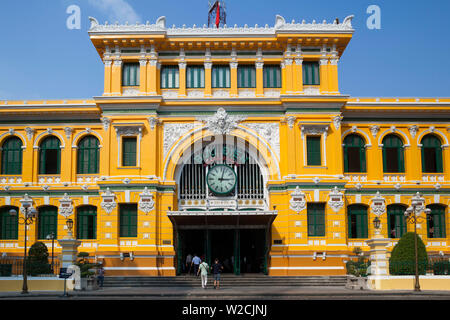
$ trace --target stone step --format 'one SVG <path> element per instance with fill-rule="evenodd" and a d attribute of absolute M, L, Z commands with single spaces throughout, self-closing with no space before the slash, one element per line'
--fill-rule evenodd
<path fill-rule="evenodd" d="M 346 282 L 346 276 L 327 276 L 279 277 L 271 277 L 263 275 L 258 275 L 238 276 L 225 274 L 221 276 L 221 286 L 244 286 L 248 287 L 253 286 L 334 286 L 345 286 Z M 105 277 L 104 286 L 107 287 L 171 287 L 175 286 L 184 287 L 195 287 L 199 285 L 200 281 L 200 277 L 188 276 L 180 276 L 176 277 Z M 210 274 L 208 280 L 211 284 L 214 278 Z"/>

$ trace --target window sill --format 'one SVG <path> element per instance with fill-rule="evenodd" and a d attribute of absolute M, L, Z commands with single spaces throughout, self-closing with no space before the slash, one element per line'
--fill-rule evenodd
<path fill-rule="evenodd" d="M 128 166 L 130 167 L 126 166 L 120 166 L 122 167 L 118 167 L 116 168 L 120 170 L 125 169 L 141 169 L 141 167 L 133 166 Z"/>
<path fill-rule="evenodd" d="M 326 169 L 329 167 L 325 166 L 304 166 L 304 169 Z"/>

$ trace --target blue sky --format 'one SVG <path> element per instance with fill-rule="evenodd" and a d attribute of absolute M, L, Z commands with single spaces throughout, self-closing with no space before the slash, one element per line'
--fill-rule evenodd
<path fill-rule="evenodd" d="M 353 38 L 339 64 L 340 93 L 358 97 L 450 97 L 450 25 L 448 17 L 450 12 L 450 0 L 411 1 L 403 0 L 314 0 L 297 0 L 260 1 L 252 0 L 227 0 L 228 25 L 274 25 L 276 13 L 284 16 L 286 20 L 331 21 L 338 17 L 341 21 L 350 14 L 355 14 L 353 24 L 355 31 Z M 64 99 L 81 98 L 85 99 L 101 95 L 103 87 L 103 65 L 88 36 L 89 16 L 96 17 L 101 23 L 118 21 L 134 23 L 136 19 L 144 23 L 148 20 L 153 24 L 159 16 L 166 16 L 168 25 L 204 25 L 207 21 L 208 0 L 181 1 L 177 0 L 55 0 L 49 1 L 35 0 L 0 1 L 0 31 L 2 44 L 0 54 L 0 100 Z M 65 12 L 70 5 L 78 5 L 81 9 L 81 30 L 70 30 L 65 26 L 69 15 Z M 370 5 L 378 5 L 381 10 L 381 30 L 368 30 L 366 23 L 370 15 L 366 11 Z"/>

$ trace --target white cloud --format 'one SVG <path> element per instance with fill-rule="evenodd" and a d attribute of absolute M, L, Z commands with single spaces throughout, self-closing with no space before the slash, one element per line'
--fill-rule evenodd
<path fill-rule="evenodd" d="M 137 21 L 142 22 L 140 17 L 135 11 L 132 7 L 127 1 L 123 0 L 88 0 L 91 5 L 99 10 L 108 17 L 110 23 L 115 23 L 117 20 L 121 23 L 129 22 L 131 24 L 135 24 Z"/>

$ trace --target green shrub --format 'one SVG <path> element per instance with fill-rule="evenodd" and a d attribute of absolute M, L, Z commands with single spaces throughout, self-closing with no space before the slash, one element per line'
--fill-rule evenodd
<path fill-rule="evenodd" d="M 389 270 L 391 275 L 415 275 L 415 257 L 414 238 L 416 235 L 417 238 L 418 264 L 419 274 L 425 275 L 428 263 L 428 258 L 425 246 L 421 238 L 412 232 L 409 232 L 404 234 L 395 247 L 393 248 L 389 262 Z"/>
<path fill-rule="evenodd" d="M 47 247 L 44 243 L 40 242 L 36 242 L 30 247 L 27 258 L 27 274 L 32 276 L 36 276 L 40 274 L 51 274 L 51 266 L 48 261 L 49 256 Z"/>
<path fill-rule="evenodd" d="M 0 276 L 3 277 L 10 277 L 12 274 L 12 264 L 1 264 L 0 267 Z"/>
<path fill-rule="evenodd" d="M 435 261 L 432 266 L 434 276 L 435 275 L 450 275 L 450 261 L 444 260 L 438 260 L 440 261 Z"/>

